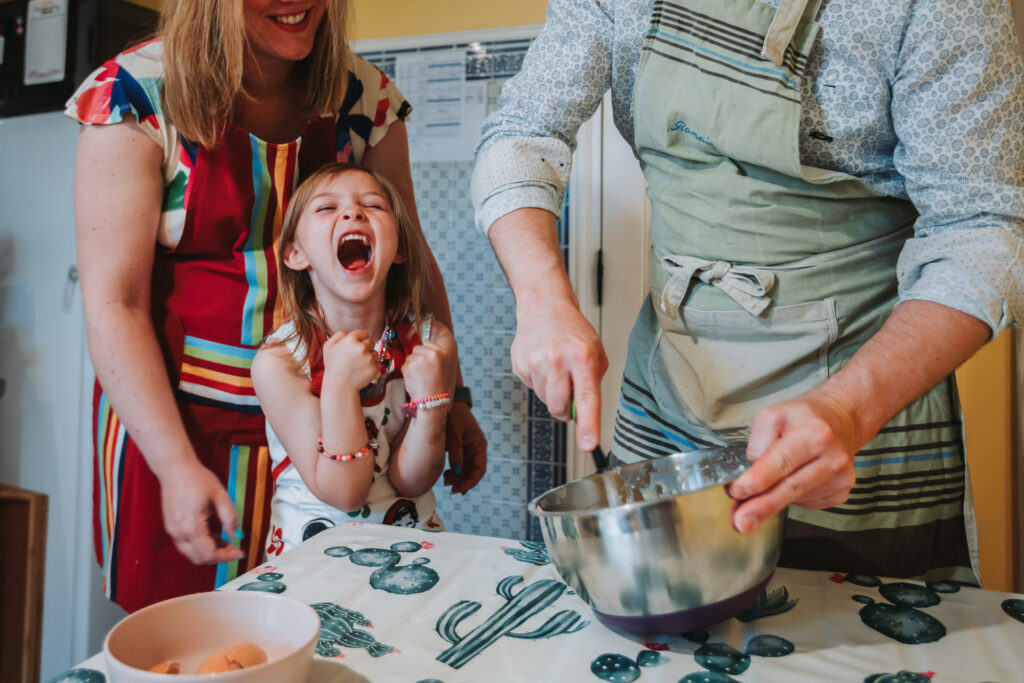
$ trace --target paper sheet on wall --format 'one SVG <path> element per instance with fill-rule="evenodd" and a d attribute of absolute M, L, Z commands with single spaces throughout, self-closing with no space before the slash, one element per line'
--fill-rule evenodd
<path fill-rule="evenodd" d="M 64 81 L 65 76 L 65 60 L 68 16 L 67 0 L 30 0 L 28 9 L 24 81 L 25 86 Z"/>
<path fill-rule="evenodd" d="M 396 82 L 414 109 L 407 124 L 410 144 L 410 158 L 412 162 L 436 162 L 471 161 L 486 113 L 487 101 L 487 86 L 485 81 L 466 81 L 466 55 L 463 51 L 431 52 L 397 55 L 395 65 Z"/>

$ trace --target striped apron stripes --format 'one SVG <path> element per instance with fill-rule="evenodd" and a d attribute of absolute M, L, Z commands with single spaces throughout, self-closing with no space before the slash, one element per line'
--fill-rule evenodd
<path fill-rule="evenodd" d="M 219 477 L 235 505 L 244 538 L 224 540 L 246 550 L 243 560 L 215 566 L 195 566 L 177 551 L 163 528 L 158 483 L 97 384 L 94 400 L 96 452 L 94 495 L 95 543 L 108 597 L 130 611 L 169 597 L 215 588 L 261 562 L 273 488 L 264 419 L 251 383 L 250 368 L 258 344 L 283 317 L 277 304 L 276 244 L 287 202 L 299 181 L 314 169 L 335 159 L 335 117 L 311 119 L 300 140 L 284 144 L 268 144 L 231 125 L 221 145 L 211 150 L 181 145 L 195 159 L 185 187 L 170 186 L 185 204 L 185 228 L 175 250 L 157 250 L 153 269 L 152 296 L 155 325 L 185 425 L 199 460 Z"/>

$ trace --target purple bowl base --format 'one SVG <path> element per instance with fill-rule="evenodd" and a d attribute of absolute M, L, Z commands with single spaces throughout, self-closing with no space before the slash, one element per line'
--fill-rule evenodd
<path fill-rule="evenodd" d="M 674 634 L 697 630 L 735 616 L 751 605 L 768 583 L 772 575 L 769 575 L 764 581 L 741 593 L 713 604 L 666 614 L 643 616 L 612 616 L 594 610 L 595 615 L 607 626 L 638 634 Z"/>

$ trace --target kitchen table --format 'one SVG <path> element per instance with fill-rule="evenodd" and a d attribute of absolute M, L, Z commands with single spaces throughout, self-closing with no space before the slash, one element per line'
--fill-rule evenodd
<path fill-rule="evenodd" d="M 761 597 L 740 616 L 696 632 L 635 636 L 614 631 L 597 621 L 589 607 L 561 581 L 542 544 L 353 522 L 324 531 L 224 586 L 220 590 L 259 590 L 285 594 L 315 606 L 323 623 L 310 682 L 331 683 L 374 681 L 463 683 L 515 681 L 572 682 L 578 681 L 703 682 L 859 682 L 1008 683 L 1024 680 L 1024 595 L 863 575 L 778 569 Z M 105 669 L 101 653 L 53 680 L 103 683 Z"/>

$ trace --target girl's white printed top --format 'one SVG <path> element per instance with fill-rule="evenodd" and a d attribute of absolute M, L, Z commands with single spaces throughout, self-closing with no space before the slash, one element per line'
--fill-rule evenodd
<path fill-rule="evenodd" d="M 377 443 L 374 478 L 365 505 L 359 510 L 341 511 L 323 502 L 311 492 L 290 460 L 281 441 L 274 432 L 268 419 L 266 429 L 275 485 L 271 511 L 271 524 L 266 550 L 270 560 L 319 532 L 345 521 L 358 521 L 420 528 L 430 531 L 441 531 L 445 527 L 435 511 L 436 502 L 433 490 L 413 499 L 401 497 L 389 481 L 388 472 L 391 447 L 406 421 L 400 407 L 407 400 L 404 382 L 400 375 L 393 374 L 395 367 L 392 359 L 392 367 L 385 375 L 389 377 L 385 385 L 383 399 L 362 407 L 369 438 Z M 294 324 L 290 322 L 283 325 L 267 338 L 270 342 L 284 342 L 298 362 L 305 353 L 305 345 L 293 336 Z M 343 467 L 344 462 L 326 464 Z M 309 367 L 305 364 L 304 370 L 309 376 Z"/>
<path fill-rule="evenodd" d="M 952 307 L 988 323 L 994 334 L 1024 319 L 1024 92 L 1022 62 L 1009 2 L 992 0 L 823 0 L 816 20 L 823 26 L 802 86 L 801 162 L 808 166 L 841 171 L 860 178 L 883 194 L 912 200 L 920 214 L 913 237 L 904 246 L 898 265 L 899 300 L 926 300 Z M 654 0 L 550 0 L 544 29 L 533 44 L 518 75 L 504 85 L 498 110 L 485 121 L 472 182 L 478 228 L 485 233 L 496 219 L 520 207 L 540 207 L 560 216 L 577 128 L 593 114 L 606 90 L 611 87 L 615 124 L 626 140 L 633 146 L 632 93 L 642 46 Z"/>

